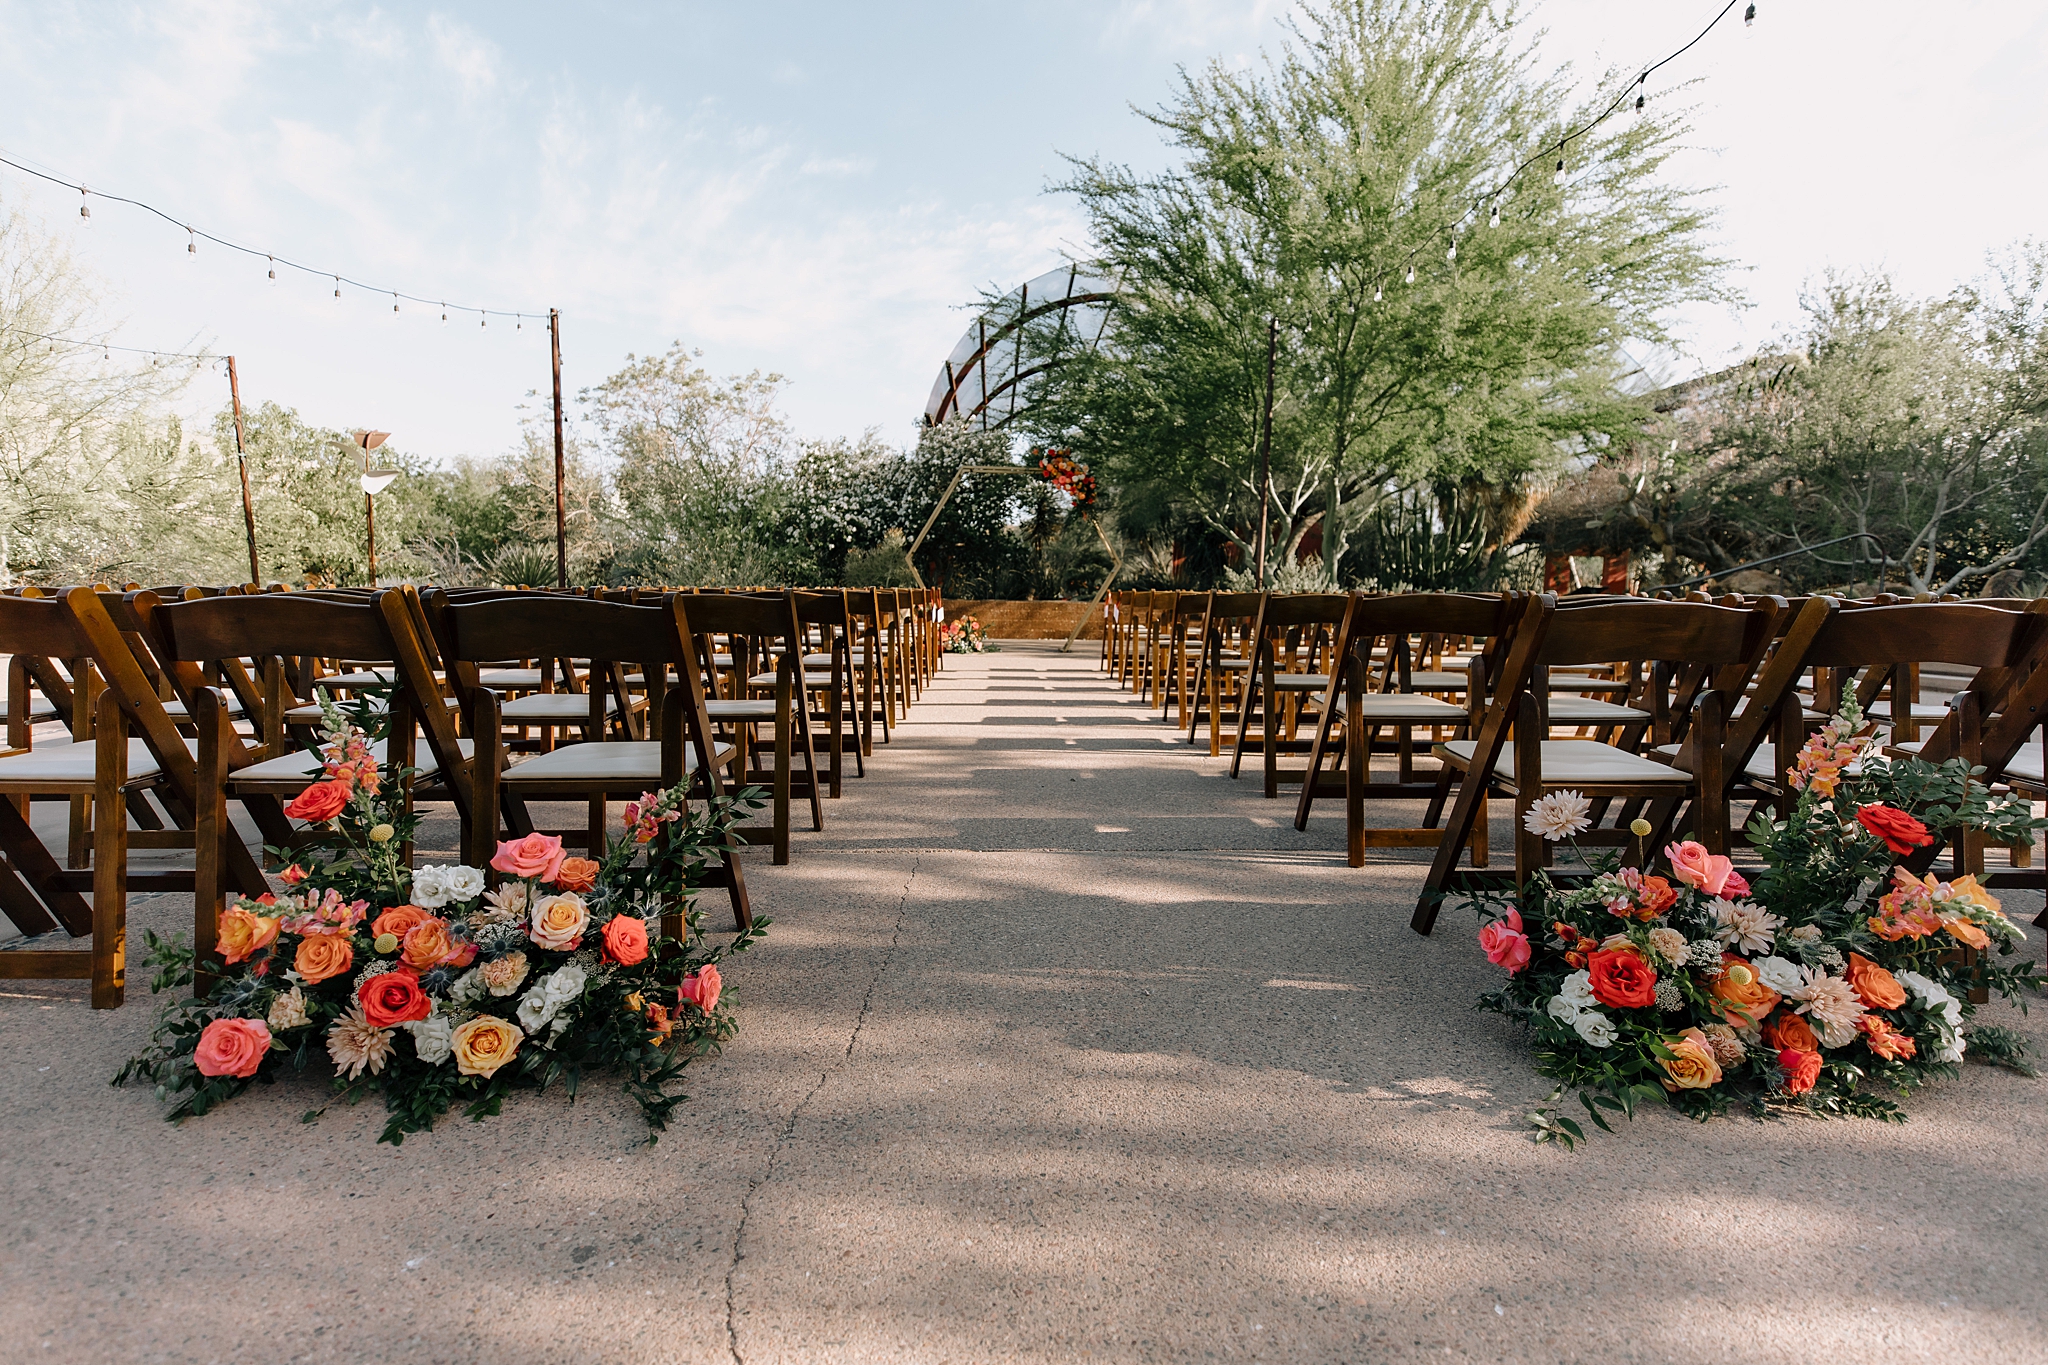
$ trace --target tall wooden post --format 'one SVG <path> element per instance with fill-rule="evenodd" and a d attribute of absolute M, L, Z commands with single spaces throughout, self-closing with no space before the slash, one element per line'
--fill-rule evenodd
<path fill-rule="evenodd" d="M 558 573 L 558 588 L 567 588 L 564 428 L 558 310 L 550 308 L 549 323 L 551 350 L 553 398 L 555 476 L 555 497 Z"/>
<path fill-rule="evenodd" d="M 365 491 L 366 509 L 366 530 L 369 586 L 374 589 L 379 585 L 379 578 L 374 533 L 374 495 Z"/>
<path fill-rule="evenodd" d="M 1259 490 L 1260 514 L 1256 543 L 1257 581 L 1260 591 L 1265 590 L 1267 578 L 1267 562 L 1272 424 L 1277 336 L 1277 318 L 1269 318 L 1268 349 L 1261 441 Z"/>
<path fill-rule="evenodd" d="M 251 489 L 246 459 L 242 410 L 239 397 L 238 380 L 235 357 L 231 355 L 226 358 L 228 376 L 230 384 L 235 436 L 250 569 L 250 585 L 260 587 L 261 581 Z"/>

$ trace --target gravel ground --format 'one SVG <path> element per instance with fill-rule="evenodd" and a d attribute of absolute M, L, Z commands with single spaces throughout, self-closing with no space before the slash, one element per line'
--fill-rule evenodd
<path fill-rule="evenodd" d="M 1379 852 L 1363 871 L 1343 866 L 1341 815 L 1333 808 L 1296 834 L 1288 807 L 1184 745 L 1094 667 L 1095 650 L 1021 641 L 991 655 L 950 657 L 938 683 L 784 869 L 749 861 L 769 941 L 730 971 L 743 1029 L 726 1054 L 693 1070 L 690 1101 L 655 1147 L 614 1089 L 518 1097 L 502 1117 L 379 1146 L 376 1103 L 302 1120 L 326 1095 L 311 1079 L 256 1090 L 206 1118 L 170 1127 L 150 1092 L 105 1084 L 150 1023 L 146 983 L 122 1010 L 94 1015 L 71 983 L 0 983 L 0 1186 L 10 1227 L 0 1271 L 0 1361 L 1150 1361 L 1155 1360 L 2040 1361 L 2048 1358 L 2047 1084 L 1980 1067 L 1911 1100 L 1909 1124 L 1726 1121 L 1700 1126 L 1656 1111 L 1572 1153 L 1532 1144 L 1522 1117 L 1546 1093 L 1515 1028 L 1470 1006 L 1493 978 L 1458 910 L 1427 940 L 1406 928 L 1422 855 Z M 136 901 L 134 927 L 177 928 L 189 908 L 162 896 Z M 1995 1006 L 1985 1015 L 2048 1045 L 2041 1019 Z M 2040 899 L 2016 894 L 2007 908 L 2030 920 Z"/>

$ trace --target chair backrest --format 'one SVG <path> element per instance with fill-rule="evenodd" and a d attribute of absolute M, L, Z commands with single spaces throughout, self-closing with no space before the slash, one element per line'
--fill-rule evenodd
<path fill-rule="evenodd" d="M 32 747 L 30 692 L 39 689 L 75 735 L 82 732 L 86 718 L 77 705 L 88 700 L 89 687 L 82 687 L 90 648 L 63 599 L 12 595 L 0 596 L 0 652 L 10 656 L 7 699 L 8 749 L 20 751 Z M 56 669 L 60 660 L 71 672 L 68 680 Z"/>
<path fill-rule="evenodd" d="M 1610 599 L 1549 612 L 1547 628 L 1534 662 L 1543 666 L 1665 661 L 1715 666 L 1737 664 L 1756 659 L 1772 637 L 1777 612 L 1774 607 L 1738 608 L 1709 604 L 1638 599 Z"/>
<path fill-rule="evenodd" d="M 1888 667 L 1903 663 L 1941 663 L 1988 669 L 2015 666 L 2044 618 L 2039 612 L 2021 612 L 1974 603 L 1906 602 L 1846 609 L 1837 613 L 1810 645 L 1805 657 L 1809 667 L 1849 668 Z"/>

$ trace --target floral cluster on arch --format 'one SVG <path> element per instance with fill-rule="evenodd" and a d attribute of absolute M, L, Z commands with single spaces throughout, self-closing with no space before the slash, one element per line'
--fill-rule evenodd
<path fill-rule="evenodd" d="M 1031 454 L 1037 458 L 1040 477 L 1069 496 L 1077 509 L 1091 507 L 1098 496 L 1098 483 L 1085 465 L 1075 460 L 1070 449 L 1032 447 Z"/>
<path fill-rule="evenodd" d="M 1551 1103 L 1571 1088 L 1598 1127 L 1644 1102 L 1663 1102 L 1702 1120 L 1740 1103 L 1759 1115 L 1788 1110 L 1903 1120 L 1903 1111 L 1888 1097 L 1956 1072 L 1966 1055 L 2024 1070 L 2024 1046 L 2011 1030 L 1970 1025 L 1977 1004 L 1994 992 L 2016 1001 L 2041 981 L 2032 962 L 2003 966 L 2026 936 L 1974 876 L 1914 875 L 1902 862 L 1936 841 L 1929 829 L 1981 831 L 1991 843 L 2013 843 L 2042 826 L 2025 803 L 1989 793 L 1959 759 L 1941 765 L 1879 756 L 1852 702 L 1810 740 L 1787 776 L 1798 797 L 1788 818 L 1774 821 L 1760 808 L 1746 834 L 1765 867 L 1754 887 L 1724 858 L 1687 839 L 1664 847 L 1664 873 L 1591 858 L 1576 885 L 1539 873 L 1513 899 L 1481 894 L 1481 948 L 1509 979 L 1480 1002 L 1530 1027 L 1539 1072 L 1559 1083 Z M 1592 804 L 1581 793 L 1559 790 L 1534 801 L 1523 819 L 1531 833 L 1564 844 L 1589 827 Z M 1579 1124 L 1545 1107 L 1530 1116 L 1542 1139 L 1583 1139 Z M 1654 832 L 1647 820 L 1631 826 L 1639 839 Z"/>
<path fill-rule="evenodd" d="M 286 890 L 237 900 L 220 914 L 213 957 L 152 936 L 153 990 L 175 989 L 204 974 L 211 987 L 166 1009 L 147 1046 L 115 1079 L 150 1079 L 173 1104 L 168 1118 L 197 1115 L 285 1069 L 327 1064 L 338 1093 L 378 1090 L 391 1114 L 380 1140 L 398 1143 L 459 1103 L 473 1119 L 497 1113 L 510 1090 L 562 1083 L 572 1098 L 584 1072 L 617 1070 L 654 1131 L 682 1097 L 668 1092 L 690 1060 L 715 1050 L 738 1029 L 718 964 L 757 941 L 767 919 L 722 946 L 705 942 L 692 891 L 711 844 L 755 802 L 753 792 L 688 809 L 685 786 L 646 794 L 626 807 L 623 830 L 597 858 L 570 856 L 558 837 L 536 832 L 500 844 L 487 870 L 457 864 L 407 868 L 395 854 L 417 820 L 394 805 L 400 782 L 380 779 L 366 736 L 351 722 L 330 716 L 322 777 L 286 809 L 311 822 L 310 837 L 281 876 Z"/>

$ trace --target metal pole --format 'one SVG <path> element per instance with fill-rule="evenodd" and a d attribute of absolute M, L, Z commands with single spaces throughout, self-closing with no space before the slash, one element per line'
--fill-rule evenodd
<path fill-rule="evenodd" d="M 1277 333 L 1277 318 L 1269 318 L 1268 350 L 1260 458 L 1261 462 L 1259 485 L 1260 516 L 1256 543 L 1257 585 L 1262 592 L 1266 586 L 1272 421 Z"/>
<path fill-rule="evenodd" d="M 558 309 L 549 309 L 553 396 L 555 479 L 555 497 L 558 573 L 558 588 L 567 588 L 564 430 Z"/>
<path fill-rule="evenodd" d="M 235 436 L 250 567 L 250 582 L 252 586 L 260 586 L 261 581 L 251 489 L 246 460 L 242 411 L 239 394 L 236 358 L 230 354 L 226 359 L 231 392 Z"/>
<path fill-rule="evenodd" d="M 366 523 L 369 585 L 374 589 L 378 584 L 378 572 L 374 533 L 374 496 L 366 492 Z"/>

